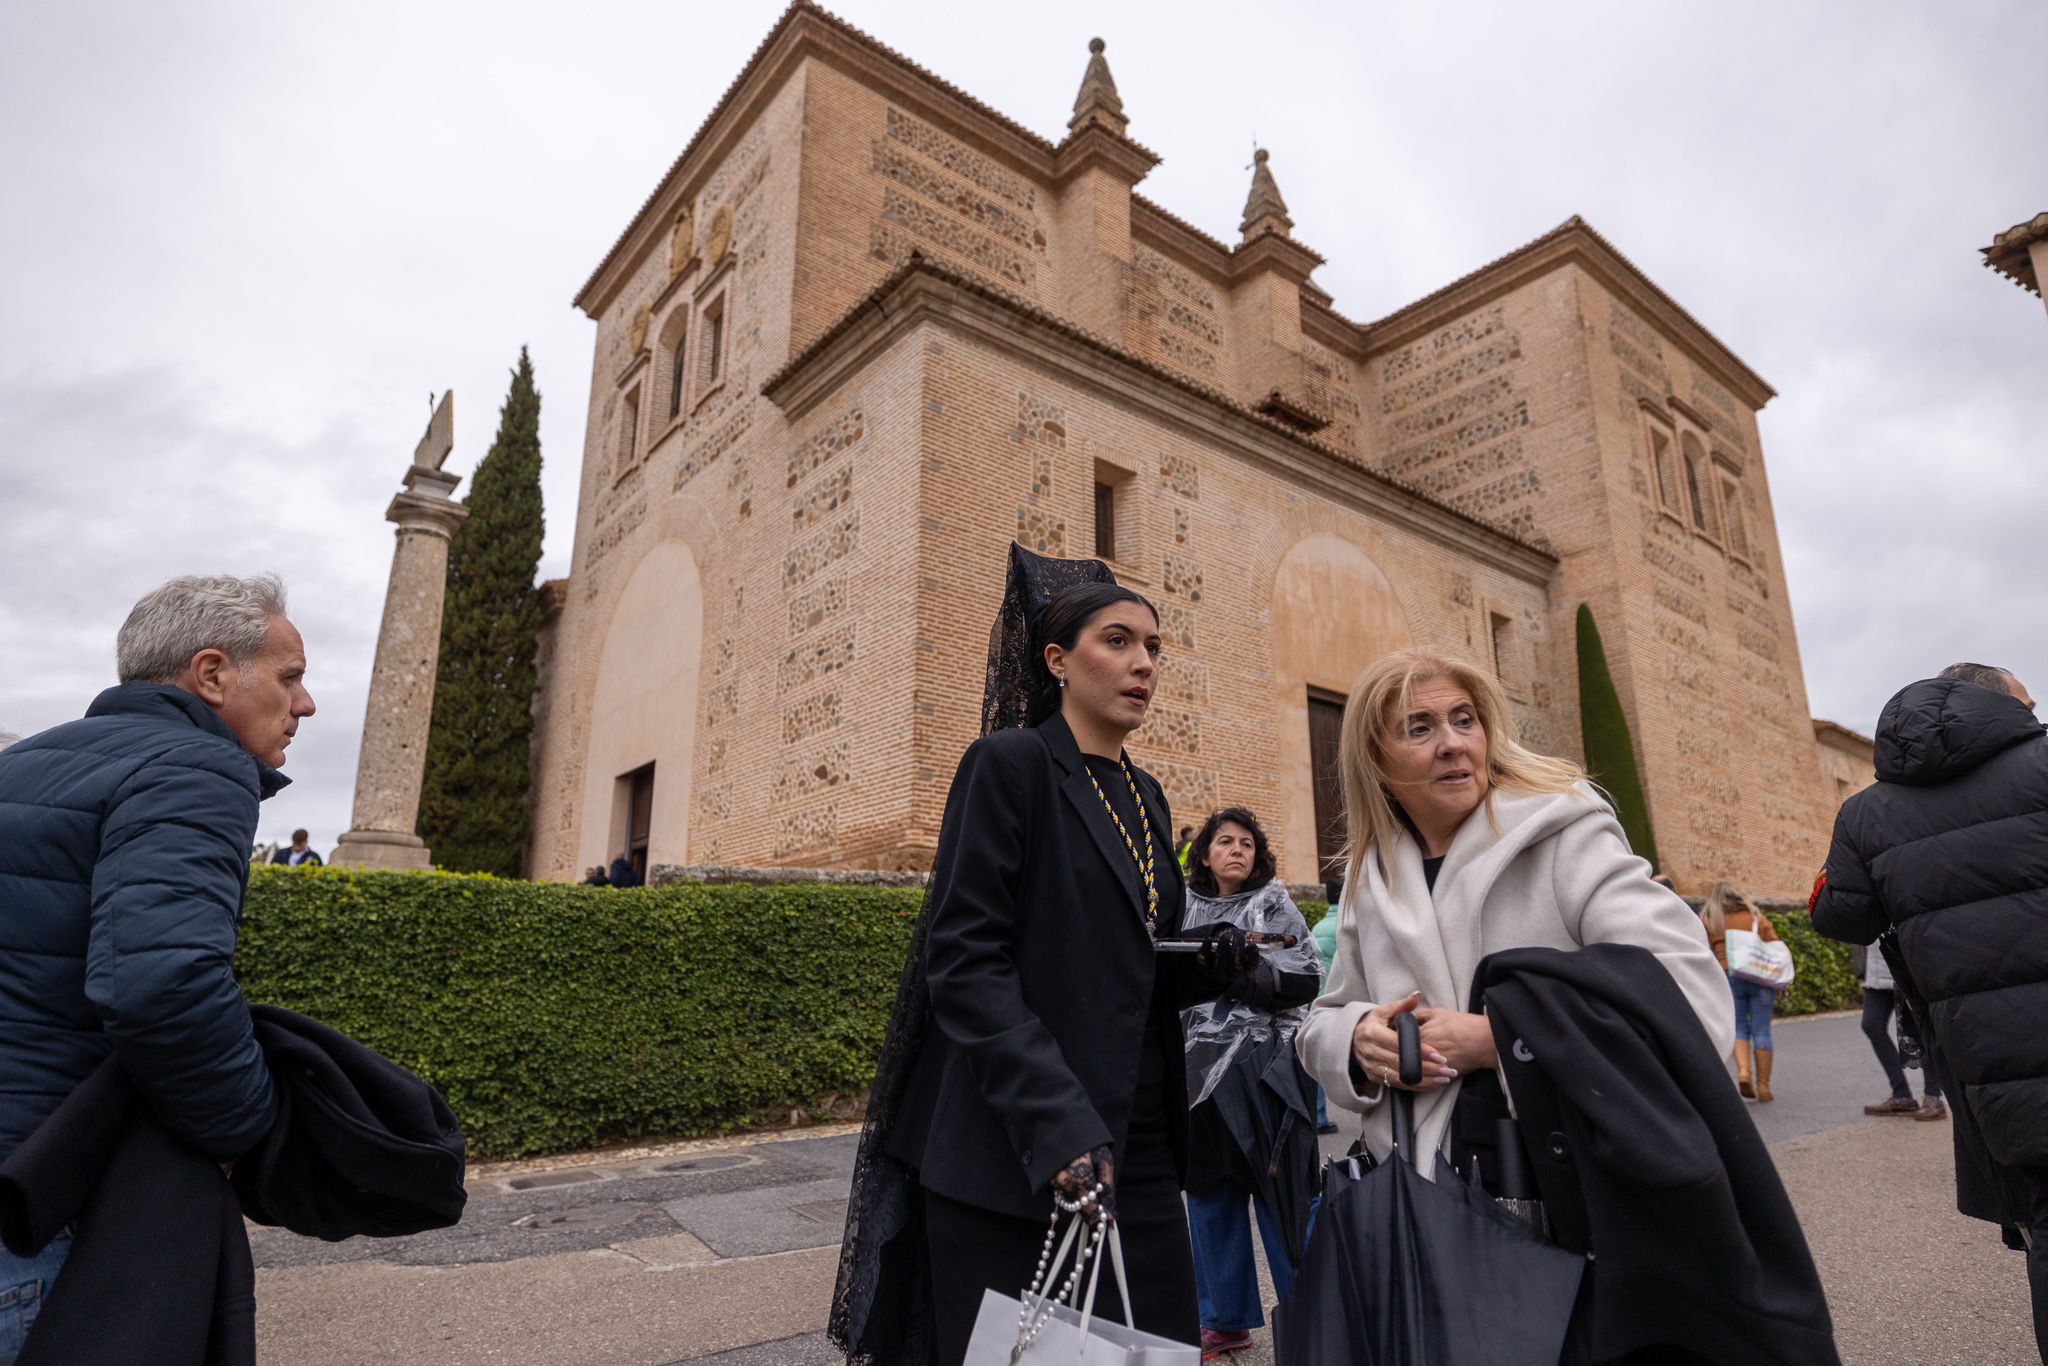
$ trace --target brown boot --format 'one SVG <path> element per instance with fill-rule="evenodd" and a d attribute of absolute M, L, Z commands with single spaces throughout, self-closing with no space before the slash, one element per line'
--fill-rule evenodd
<path fill-rule="evenodd" d="M 1746 1040 L 1737 1040 L 1734 1045 L 1734 1054 L 1736 1062 L 1738 1091 L 1745 1098 L 1756 1099 L 1757 1093 L 1752 1083 L 1752 1054 L 1751 1043 Z"/>
<path fill-rule="evenodd" d="M 1754 1053 L 1756 1068 L 1756 1099 L 1761 1103 L 1766 1103 L 1775 1099 L 1770 1084 L 1773 1060 L 1773 1050 L 1758 1048 Z"/>
<path fill-rule="evenodd" d="M 1948 1108 L 1941 1096 L 1924 1097 L 1918 1109 L 1912 1116 L 1916 1121 L 1938 1121 L 1947 1118 Z"/>

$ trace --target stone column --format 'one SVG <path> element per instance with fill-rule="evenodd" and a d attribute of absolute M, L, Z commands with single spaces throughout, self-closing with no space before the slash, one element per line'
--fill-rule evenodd
<path fill-rule="evenodd" d="M 444 395 L 405 479 L 385 514 L 397 526 L 395 550 L 372 674 L 358 768 L 351 829 L 343 835 L 331 860 L 334 864 L 383 869 L 424 869 L 432 866 L 430 852 L 415 831 L 435 688 L 449 546 L 469 510 L 451 497 L 460 478 L 440 469 L 452 445 L 452 392 Z"/>

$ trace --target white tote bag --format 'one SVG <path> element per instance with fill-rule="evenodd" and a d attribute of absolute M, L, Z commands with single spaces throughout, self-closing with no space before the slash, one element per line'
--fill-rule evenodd
<path fill-rule="evenodd" d="M 1732 928 L 1726 931 L 1725 946 L 1729 974 L 1737 979 L 1781 990 L 1793 982 L 1795 971 L 1790 949 L 1782 940 L 1764 941 L 1755 931 Z"/>
<path fill-rule="evenodd" d="M 985 1291 L 963 1366 L 1200 1366 L 1200 1348 L 1136 1330 L 1130 1319 L 1129 1297 L 1120 1237 L 1113 1222 L 1104 1241 L 1105 1251 L 1091 1268 L 1081 1309 L 1077 1310 L 1028 1291 L 1022 1296 L 1004 1296 L 992 1288 Z M 1121 1324 L 1092 1317 L 1102 1260 L 1112 1261 L 1127 1320 Z M 1072 1228 L 1044 1278 L 1047 1294 L 1057 1284 L 1073 1235 Z M 1020 1318 L 1043 1326 L 1020 1352 Z M 1088 1245 L 1084 1238 L 1075 1249 L 1075 1257 Z"/>

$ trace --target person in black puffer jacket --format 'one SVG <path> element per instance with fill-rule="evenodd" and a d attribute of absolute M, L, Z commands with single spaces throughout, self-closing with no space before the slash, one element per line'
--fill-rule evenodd
<path fill-rule="evenodd" d="M 275 1122 L 279 1101 L 231 967 L 260 803 L 288 782 L 277 770 L 300 720 L 313 714 L 300 635 L 286 618 L 283 586 L 274 578 L 176 578 L 139 601 L 118 635 L 120 685 L 101 692 L 82 719 L 54 727 L 0 751 L 0 1161 L 6 1160 L 108 1056 L 117 1057 L 143 1103 L 175 1140 L 221 1164 L 254 1149 Z M 0 1251 L 0 1304 L 16 1311 L 0 1328 L 0 1363 L 11 1361 L 69 1251 L 69 1239 L 60 1236 L 32 1260 Z"/>
<path fill-rule="evenodd" d="M 2025 689 L 2006 671 L 1964 663 L 1903 689 L 1884 707 L 1876 738 L 1876 785 L 1850 798 L 1838 815 L 1827 866 L 1811 907 L 1813 926 L 1826 937 L 1866 945 L 1895 930 L 1899 991 L 1924 1009 L 1921 1029 L 1954 1111 L 1959 1207 L 1963 1213 L 2009 1226 L 2027 1247 L 2037 1345 L 2048 1363 L 2048 1030 L 2048 764 L 2048 740 Z"/>

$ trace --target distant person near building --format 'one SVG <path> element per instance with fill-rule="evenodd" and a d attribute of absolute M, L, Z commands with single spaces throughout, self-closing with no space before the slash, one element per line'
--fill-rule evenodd
<path fill-rule="evenodd" d="M 1878 944 L 1892 971 L 1899 998 L 1914 1014 L 1926 1057 L 1951 1110 L 1960 1212 L 2002 1225 L 2009 1247 L 2026 1248 L 2037 1348 L 2048 1363 L 2048 1028 L 2048 862 L 2039 855 L 2048 836 L 2048 741 L 2025 686 L 2005 670 L 1965 662 L 1903 689 L 1884 706 L 1875 740 L 1876 783 L 1848 798 L 1838 816 L 1827 864 L 1811 904 L 1813 924 L 1824 936 L 1855 944 Z"/>
<path fill-rule="evenodd" d="M 1183 826 L 1179 832 L 1175 848 L 1175 857 L 1185 875 L 1188 870 L 1194 832 L 1193 827 Z"/>
<path fill-rule="evenodd" d="M 611 884 L 605 868 L 601 865 L 594 865 L 587 869 L 582 885 L 600 887 L 606 887 Z"/>
<path fill-rule="evenodd" d="M 1325 913 L 1316 923 L 1312 933 L 1317 947 L 1321 974 L 1321 988 L 1326 991 L 1337 948 L 1337 929 L 1341 899 L 1341 880 L 1326 883 L 1326 892 L 1332 884 L 1339 890 L 1329 894 Z M 1327 1093 L 1319 1082 L 1317 1088 L 1317 1133 L 1324 1135 L 1337 1133 L 1339 1127 L 1327 1114 Z"/>
<path fill-rule="evenodd" d="M 263 1140 L 278 1114 L 278 1098 L 232 965 L 260 803 L 289 781 L 278 771 L 301 721 L 314 714 L 301 636 L 286 617 L 283 585 L 267 576 L 173 579 L 138 602 L 117 634 L 119 685 L 100 692 L 83 717 L 20 741 L 0 754 L 0 874 L 12 889 L 0 906 L 0 997 L 9 1003 L 0 1037 L 0 1161 L 10 1156 L 106 1058 L 117 1057 L 147 1111 L 179 1140 L 222 1164 L 233 1163 Z M 15 1360 L 72 1247 L 68 1231 L 27 1257 L 0 1250 L 0 1363 Z"/>
<path fill-rule="evenodd" d="M 271 859 L 271 864 L 295 867 L 308 866 L 317 867 L 323 864 L 322 857 L 309 846 L 309 832 L 303 829 L 292 831 L 290 846 L 277 849 Z"/>
<path fill-rule="evenodd" d="M 1729 975 L 1729 981 L 1734 1005 L 1736 1032 L 1734 1048 L 1739 1092 L 1746 1098 L 1768 1103 L 1774 1099 L 1771 1083 L 1774 1053 L 1771 1027 L 1776 995 L 1775 988 Z M 1730 930 L 1752 931 L 1766 943 L 1780 938 L 1768 917 L 1756 911 L 1742 894 L 1723 881 L 1712 888 L 1700 913 L 1711 945 L 1724 974 L 1728 972 L 1726 937 Z"/>
<path fill-rule="evenodd" d="M 608 878 L 608 885 L 620 888 L 641 887 L 643 879 L 626 852 L 622 852 L 611 862 Z"/>

